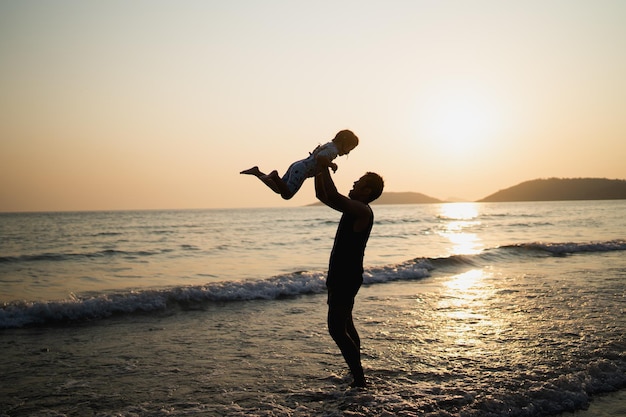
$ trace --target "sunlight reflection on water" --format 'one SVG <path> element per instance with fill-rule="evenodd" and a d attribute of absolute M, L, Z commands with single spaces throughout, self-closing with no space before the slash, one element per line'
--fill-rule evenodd
<path fill-rule="evenodd" d="M 443 285 L 443 297 L 438 301 L 437 319 L 442 325 L 442 333 L 449 350 L 459 356 L 468 359 L 476 359 L 488 354 L 493 348 L 491 344 L 495 341 L 493 337 L 503 332 L 502 320 L 497 317 L 496 311 L 493 307 L 495 290 L 488 282 L 493 278 L 492 274 L 482 269 L 473 269 L 463 273 L 447 277 Z"/>
<path fill-rule="evenodd" d="M 449 240 L 453 245 L 450 249 L 450 255 L 467 255 L 479 253 L 485 246 L 477 234 L 467 231 L 480 226 L 481 222 L 478 220 L 480 203 L 450 203 L 441 205 L 440 212 L 438 216 L 441 221 L 444 222 L 442 230 L 439 231 L 439 235 Z"/>
<path fill-rule="evenodd" d="M 479 213 L 478 209 L 480 205 L 477 203 L 449 203 L 441 205 L 441 210 L 440 217 L 452 220 L 471 220 L 476 218 Z"/>
<path fill-rule="evenodd" d="M 450 277 L 450 280 L 445 283 L 446 287 L 453 291 L 458 298 L 459 294 L 467 294 L 467 291 L 471 288 L 480 286 L 480 282 L 485 276 L 485 272 L 481 269 L 472 269 L 472 270 Z"/>

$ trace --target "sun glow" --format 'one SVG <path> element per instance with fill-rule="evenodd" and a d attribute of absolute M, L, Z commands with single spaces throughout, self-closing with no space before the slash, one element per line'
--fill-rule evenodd
<path fill-rule="evenodd" d="M 495 139 L 497 131 L 502 127 L 503 121 L 502 107 L 496 98 L 484 90 L 462 86 L 450 87 L 443 90 L 432 93 L 430 99 L 426 101 L 425 108 L 419 110 L 416 118 L 417 124 L 417 129 L 421 139 L 428 142 L 431 147 L 447 155 L 470 156 L 486 149 Z"/>

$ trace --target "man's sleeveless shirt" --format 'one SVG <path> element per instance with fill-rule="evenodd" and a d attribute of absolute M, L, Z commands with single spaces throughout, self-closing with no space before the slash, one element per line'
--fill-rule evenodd
<path fill-rule="evenodd" d="M 346 282 L 358 279 L 358 286 L 362 281 L 364 252 L 373 224 L 373 213 L 370 208 L 371 217 L 370 221 L 366 228 L 362 231 L 358 232 L 354 231 L 355 216 L 344 213 L 342 216 L 338 226 L 333 247 L 330 258 L 328 275 L 326 283 L 329 288 L 356 284 L 356 282 Z"/>

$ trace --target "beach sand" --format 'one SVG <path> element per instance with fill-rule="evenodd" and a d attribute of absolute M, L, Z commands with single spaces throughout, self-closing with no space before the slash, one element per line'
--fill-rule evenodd
<path fill-rule="evenodd" d="M 593 398 L 588 409 L 571 412 L 567 412 L 559 414 L 558 417 L 622 417 L 626 416 L 626 390 L 622 390 L 617 392 L 608 394 L 600 395 Z"/>

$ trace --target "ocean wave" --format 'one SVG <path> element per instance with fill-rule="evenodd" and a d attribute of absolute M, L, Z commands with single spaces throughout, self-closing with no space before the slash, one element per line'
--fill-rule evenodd
<path fill-rule="evenodd" d="M 325 290 L 324 274 L 299 272 L 256 281 L 236 281 L 216 283 L 204 286 L 189 286 L 152 290 L 134 290 L 90 296 L 82 296 L 72 295 L 68 300 L 6 303 L 0 308 L 0 329 L 23 327 L 25 326 L 99 319 L 115 315 L 156 311 L 171 307 L 211 301 L 237 301 L 257 299 L 273 299 L 310 293 L 319 293 Z"/>
<path fill-rule="evenodd" d="M 277 276 L 261 280 L 236 281 L 222 282 L 199 286 L 185 286 L 154 290 L 130 290 L 121 292 L 88 296 L 78 296 L 73 294 L 69 299 L 56 301 L 18 302 L 6 303 L 0 307 L 0 329 L 15 328 L 26 326 L 100 319 L 119 314 L 144 313 L 197 303 L 210 302 L 241 301 L 261 299 L 277 299 L 308 294 L 319 294 L 325 292 L 325 273 L 300 271 L 294 273 Z M 417 279 L 429 276 L 427 263 L 417 262 L 408 262 L 402 265 L 369 269 L 364 275 L 364 285 L 398 280 Z"/>
<path fill-rule="evenodd" d="M 100 232 L 92 235 L 92 236 L 96 237 L 109 236 L 119 236 L 124 234 L 121 232 Z"/>
<path fill-rule="evenodd" d="M 592 242 L 570 242 L 562 243 L 540 242 L 536 242 L 502 246 L 503 249 L 540 252 L 559 256 L 564 255 L 586 252 L 600 252 L 621 251 L 626 250 L 626 240 L 619 239 L 619 240 Z"/>
<path fill-rule="evenodd" d="M 68 299 L 59 301 L 13 302 L 0 305 L 0 329 L 99 319 L 117 315 L 157 311 L 195 303 L 239 301 L 259 299 L 277 299 L 308 294 L 325 293 L 325 272 L 315 271 L 300 271 L 259 280 L 227 281 L 198 286 L 183 286 L 163 289 L 131 290 L 103 294 L 72 296 Z M 515 259 L 522 260 L 529 257 L 556 256 L 587 252 L 626 251 L 626 240 L 613 240 L 604 242 L 570 243 L 550 243 L 538 242 L 509 245 L 488 249 L 476 255 L 456 255 L 438 258 L 416 258 L 399 264 L 367 268 L 364 273 L 364 285 L 403 280 L 418 280 L 429 276 L 436 270 L 452 272 L 496 262 L 505 262 Z"/>
<path fill-rule="evenodd" d="M 78 253 L 44 253 L 24 255 L 14 256 L 0 256 L 0 263 L 21 263 L 47 261 L 50 262 L 61 262 L 80 259 L 89 259 L 109 257 L 120 256 L 128 258 L 132 258 L 152 256 L 172 252 L 172 249 L 143 250 L 137 251 L 127 251 L 110 249 L 100 250 L 101 251 Z"/>

